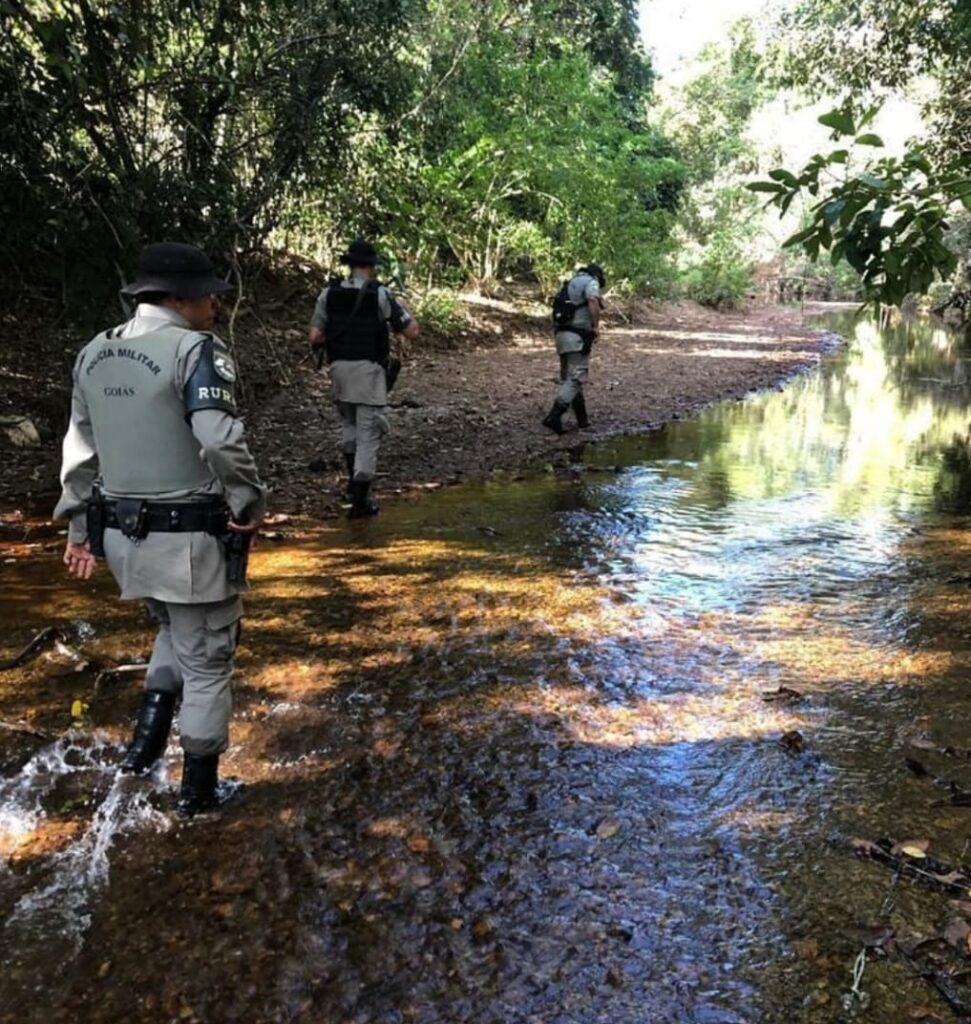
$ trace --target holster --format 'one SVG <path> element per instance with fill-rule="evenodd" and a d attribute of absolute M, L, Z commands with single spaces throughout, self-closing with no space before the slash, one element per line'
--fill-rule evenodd
<path fill-rule="evenodd" d="M 228 582 L 241 585 L 246 583 L 249 552 L 252 538 L 252 534 L 230 531 L 220 538 L 226 552 L 226 573 Z"/>
<path fill-rule="evenodd" d="M 384 366 L 386 379 L 386 387 L 389 392 L 392 390 L 400 374 L 402 366 L 401 360 L 393 356 L 389 356 Z"/>
<path fill-rule="evenodd" d="M 591 353 L 593 345 L 596 339 L 596 335 L 593 331 L 580 328 L 570 328 L 581 337 L 583 345 L 581 350 L 582 354 L 587 355 Z"/>
<path fill-rule="evenodd" d="M 100 489 L 96 486 L 93 490 L 92 497 L 87 500 L 85 510 L 86 527 L 88 536 L 88 544 L 91 554 L 98 558 L 105 558 L 104 539 L 104 534 L 106 527 L 106 510 Z"/>

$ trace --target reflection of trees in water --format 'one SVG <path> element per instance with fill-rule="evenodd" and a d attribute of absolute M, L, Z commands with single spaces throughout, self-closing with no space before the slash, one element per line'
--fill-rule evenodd
<path fill-rule="evenodd" d="M 933 485 L 934 508 L 939 511 L 964 513 L 971 510 L 971 444 L 966 436 L 954 435 L 952 442 L 941 451 L 940 466 Z"/>
<path fill-rule="evenodd" d="M 968 382 L 968 361 L 971 357 L 971 332 L 954 330 L 941 322 L 923 318 L 903 319 L 882 328 L 888 378 L 900 392 L 902 404 L 906 407 L 925 396 L 928 389 L 936 387 L 935 402 L 944 407 L 962 407 L 967 404 L 968 397 L 964 389 Z"/>

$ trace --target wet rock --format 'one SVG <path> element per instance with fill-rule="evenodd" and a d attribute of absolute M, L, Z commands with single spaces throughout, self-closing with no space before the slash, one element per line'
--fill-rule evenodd
<path fill-rule="evenodd" d="M 18 448 L 32 448 L 39 447 L 41 443 L 41 437 L 33 421 L 25 416 L 0 416 L 0 428 L 12 445 Z"/>
<path fill-rule="evenodd" d="M 782 735 L 779 740 L 779 744 L 786 753 L 791 754 L 796 754 L 801 753 L 805 750 L 807 745 L 804 736 L 797 730 L 790 730 Z"/>

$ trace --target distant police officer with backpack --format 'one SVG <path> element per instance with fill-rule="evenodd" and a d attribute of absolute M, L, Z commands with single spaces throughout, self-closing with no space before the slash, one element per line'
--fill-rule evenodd
<path fill-rule="evenodd" d="M 217 806 L 218 760 L 227 746 L 231 703 L 230 681 L 241 616 L 247 544 L 264 516 L 265 491 L 246 443 L 234 396 L 236 370 L 228 349 L 211 333 L 221 292 L 229 290 L 201 249 L 176 242 L 149 245 L 140 256 L 136 281 L 122 290 L 138 303 L 129 321 L 98 335 L 82 349 L 74 365 L 71 418 L 63 446 L 62 493 L 54 514 L 70 521 L 64 561 L 72 575 L 88 580 L 102 556 L 119 584 L 123 601 L 142 599 L 158 627 L 133 738 L 121 763 L 122 772 L 145 774 L 165 750 L 177 698 L 181 697 L 180 735 L 184 756 L 178 811 L 188 817 Z"/>
<path fill-rule="evenodd" d="M 560 385 L 553 405 L 542 424 L 560 435 L 564 432 L 562 417 L 572 405 L 579 429 L 590 427 L 582 388 L 589 372 L 589 358 L 592 346 L 598 335 L 602 302 L 600 297 L 605 284 L 604 272 L 598 264 L 591 263 L 581 269 L 568 281 L 564 282 L 553 302 L 553 325 L 556 347 L 560 361 Z"/>
<path fill-rule="evenodd" d="M 344 280 L 335 280 L 322 290 L 317 301 L 308 335 L 312 348 L 323 351 L 329 365 L 333 396 L 342 424 L 341 443 L 348 474 L 348 493 L 351 503 L 350 518 L 361 518 L 376 514 L 378 509 L 369 496 L 377 471 L 377 457 L 381 441 L 388 431 L 385 409 L 393 380 L 389 380 L 390 332 L 399 333 L 407 338 L 417 338 L 420 328 L 408 311 L 376 278 L 377 252 L 371 243 L 355 239 L 340 259 L 350 267 L 350 276 Z"/>

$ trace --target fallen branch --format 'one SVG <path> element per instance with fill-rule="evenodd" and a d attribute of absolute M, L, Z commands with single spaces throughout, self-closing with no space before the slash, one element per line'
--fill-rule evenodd
<path fill-rule="evenodd" d="M 8 731 L 27 735 L 41 739 L 47 740 L 51 739 L 50 734 L 44 731 L 23 723 L 9 722 L 0 720 L 0 729 Z"/>
<path fill-rule="evenodd" d="M 39 632 L 14 658 L 0 664 L 0 671 L 6 671 L 20 666 L 40 652 L 42 648 L 58 639 L 59 633 L 57 627 L 49 626 Z"/>

